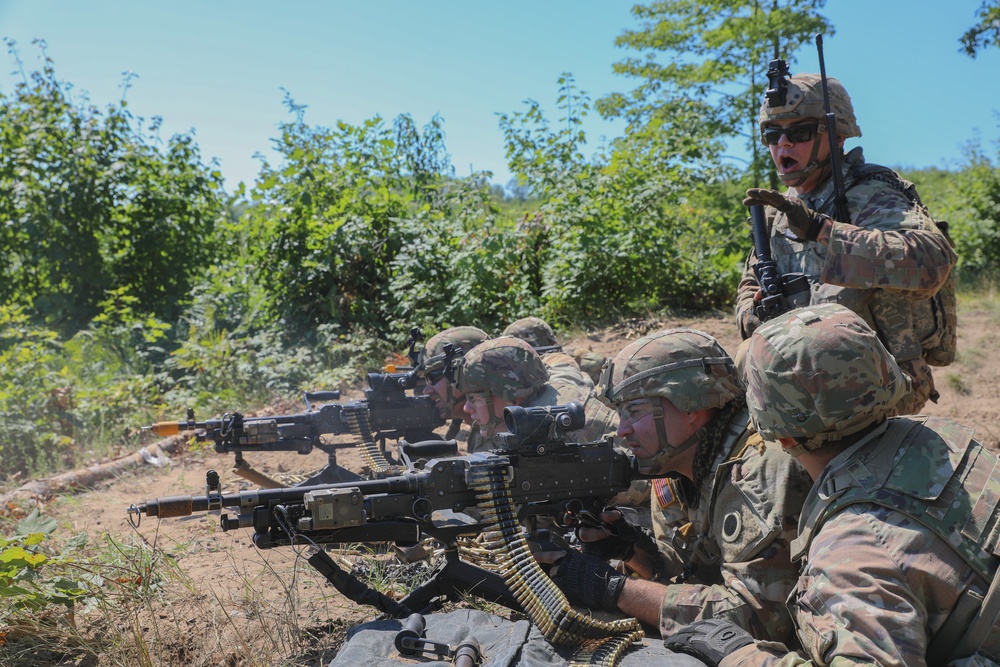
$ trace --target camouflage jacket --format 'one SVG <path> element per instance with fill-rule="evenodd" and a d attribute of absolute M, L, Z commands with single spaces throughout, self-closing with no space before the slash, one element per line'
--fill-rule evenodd
<path fill-rule="evenodd" d="M 998 568 L 1000 480 L 994 473 L 998 458 L 973 439 L 971 430 L 941 418 L 891 419 L 831 461 L 815 483 L 803 508 L 799 537 L 793 544 L 794 553 L 805 557 L 802 577 L 789 601 L 803 653 L 793 653 L 770 644 L 747 645 L 724 660 L 721 665 L 821 665 L 872 664 L 884 666 L 995 664 L 1000 653 L 1000 639 L 995 629 L 973 657 L 956 648 Z"/>
<path fill-rule="evenodd" d="M 900 414 L 918 411 L 929 396 L 935 395 L 929 367 L 922 361 L 922 349 L 935 346 L 939 327 L 930 298 L 943 286 L 958 258 L 947 239 L 924 208 L 911 202 L 903 192 L 866 171 L 862 148 L 855 148 L 845 156 L 843 169 L 851 222 L 834 221 L 829 244 L 796 241 L 784 235 L 788 229 L 785 215 L 770 207 L 766 209 L 773 256 L 781 273 L 804 273 L 811 282 L 810 303 L 837 302 L 859 314 L 875 331 L 903 369 L 914 379 L 914 398 L 901 400 Z M 760 323 L 752 314 L 754 294 L 760 286 L 752 269 L 757 260 L 752 252 L 747 260 L 738 290 L 736 312 L 742 338 L 748 338 Z M 834 182 L 830 179 L 814 192 L 798 195 L 809 207 L 834 218 Z"/>
<path fill-rule="evenodd" d="M 759 438 L 749 442 L 748 415 L 744 410 L 730 422 L 726 444 L 696 493 L 700 496 L 696 508 L 685 498 L 672 498 L 660 483 L 651 501 L 657 534 L 671 539 L 672 544 L 661 544 L 669 565 L 695 560 L 699 567 L 690 582 L 667 585 L 660 612 L 660 630 L 664 637 L 689 623 L 702 618 L 721 617 L 736 622 L 757 637 L 786 642 L 794 637 L 792 621 L 784 602 L 797 581 L 797 569 L 790 560 L 790 543 L 795 536 L 800 509 L 811 482 L 801 465 L 774 445 L 763 446 Z M 675 576 L 681 574 L 679 569 L 668 574 Z M 690 525 L 678 527 L 680 520 Z"/>

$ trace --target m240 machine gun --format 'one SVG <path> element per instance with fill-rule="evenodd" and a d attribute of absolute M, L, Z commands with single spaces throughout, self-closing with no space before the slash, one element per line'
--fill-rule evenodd
<path fill-rule="evenodd" d="M 406 395 L 408 384 L 405 373 L 369 373 L 363 400 L 312 405 L 319 402 L 340 399 L 339 390 L 305 392 L 306 412 L 295 414 L 255 417 L 246 417 L 237 412 L 228 414 L 219 419 L 197 421 L 191 408 L 185 420 L 160 422 L 142 429 L 160 436 L 173 435 L 181 431 L 194 430 L 198 441 L 211 442 L 218 453 L 234 452 L 236 460 L 236 472 L 259 485 L 272 488 L 280 484 L 256 471 L 243 458 L 243 452 L 293 451 L 305 455 L 315 447 L 327 453 L 329 462 L 320 472 L 303 482 L 301 486 L 362 479 L 358 475 L 336 464 L 336 450 L 346 445 L 325 442 L 322 436 L 350 434 L 354 436 L 369 467 L 376 473 L 388 471 L 390 465 L 385 456 L 386 440 L 404 440 L 412 443 L 442 439 L 432 431 L 444 424 L 430 397 Z"/>
<path fill-rule="evenodd" d="M 630 457 L 615 449 L 610 439 L 591 443 L 566 443 L 564 434 L 583 426 L 584 410 L 577 402 L 565 406 L 505 409 L 504 417 L 509 433 L 502 435 L 503 447 L 486 453 L 432 459 L 390 478 L 221 494 L 216 472 L 207 473 L 207 495 L 167 497 L 149 500 L 127 508 L 130 519 L 136 527 L 143 516 L 167 518 L 214 510 L 232 510 L 221 515 L 222 530 L 253 528 L 253 544 L 262 549 L 293 545 L 316 547 L 308 561 L 347 597 L 400 618 L 414 612 L 425 612 L 466 592 L 518 609 L 524 609 L 528 587 L 522 580 L 512 587 L 511 578 L 531 579 L 535 586 L 547 586 L 525 548 L 510 545 L 523 537 L 522 522 L 533 516 L 563 517 L 565 513 L 600 512 L 611 497 L 629 487 L 634 475 Z M 339 568 L 321 546 L 353 543 L 414 542 L 430 536 L 445 544 L 444 557 L 428 581 L 399 603 L 373 591 Z M 502 575 L 463 561 L 458 554 L 457 537 L 489 531 L 497 542 L 490 549 L 517 551 L 508 562 L 513 570 Z"/>

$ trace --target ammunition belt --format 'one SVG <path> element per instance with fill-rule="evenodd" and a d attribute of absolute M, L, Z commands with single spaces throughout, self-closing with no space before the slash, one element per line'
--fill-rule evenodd
<path fill-rule="evenodd" d="M 544 572 L 532 555 L 518 520 L 507 477 L 508 463 L 502 458 L 471 466 L 468 485 L 476 491 L 483 519 L 492 523 L 491 529 L 485 533 L 485 547 L 497 555 L 500 571 L 508 587 L 532 621 L 552 644 L 580 647 L 573 655 L 571 666 L 598 665 L 602 667 L 614 667 L 628 648 L 644 636 L 638 620 L 630 618 L 607 622 L 582 614 L 572 608 L 564 594 Z"/>
<path fill-rule="evenodd" d="M 351 431 L 359 440 L 357 446 L 365 463 L 373 473 L 389 474 L 390 465 L 383 453 L 373 440 L 367 410 L 359 409 L 343 410 L 344 419 Z"/>

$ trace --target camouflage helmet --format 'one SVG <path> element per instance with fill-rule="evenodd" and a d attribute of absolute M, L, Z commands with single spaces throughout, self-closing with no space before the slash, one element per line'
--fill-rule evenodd
<path fill-rule="evenodd" d="M 420 353 L 418 364 L 415 370 L 418 376 L 426 378 L 428 373 L 444 370 L 446 356 L 444 349 L 444 344 L 449 343 L 462 348 L 463 352 L 467 352 L 481 343 L 489 339 L 489 335 L 484 331 L 478 328 L 470 326 L 461 326 L 444 330 L 429 339 Z"/>
<path fill-rule="evenodd" d="M 526 341 L 508 335 L 484 342 L 467 352 L 458 368 L 455 383 L 458 390 L 464 394 L 483 393 L 500 397 L 511 402 L 528 398 L 548 381 L 548 372 L 540 357 Z"/>
<path fill-rule="evenodd" d="M 805 118 L 814 118 L 821 121 L 825 119 L 825 107 L 820 74 L 808 73 L 800 73 L 787 79 L 788 86 L 784 106 L 771 106 L 766 98 L 760 109 L 759 122 L 761 129 L 775 121 Z M 843 85 L 835 78 L 827 77 L 830 105 L 831 111 L 836 115 L 836 126 L 838 135 L 844 137 L 862 137 L 861 131 L 856 119 L 851 99 Z M 825 124 L 820 122 L 820 131 L 825 131 Z"/>
<path fill-rule="evenodd" d="M 519 338 L 527 341 L 533 348 L 559 346 L 554 331 L 548 323 L 537 317 L 530 316 L 517 320 L 506 327 L 501 335 Z"/>
<path fill-rule="evenodd" d="M 657 397 L 667 398 L 678 410 L 689 412 L 722 407 L 735 398 L 743 394 L 743 387 L 736 373 L 732 359 L 716 340 L 708 334 L 691 329 L 669 329 L 645 336 L 626 346 L 604 367 L 599 390 L 603 402 L 616 406 L 635 399 Z"/>
<path fill-rule="evenodd" d="M 747 400 L 753 422 L 764 439 L 797 438 L 800 444 L 790 450 L 794 454 L 817 449 L 827 441 L 834 441 L 861 431 L 886 417 L 899 398 L 909 391 L 909 381 L 868 324 L 854 312 L 839 304 L 823 303 L 791 311 L 762 325 L 751 337 L 747 357 Z"/>

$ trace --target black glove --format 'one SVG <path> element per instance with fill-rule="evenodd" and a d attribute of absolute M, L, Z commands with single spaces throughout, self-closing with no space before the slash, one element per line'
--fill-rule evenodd
<path fill-rule="evenodd" d="M 710 667 L 717 667 L 726 656 L 745 646 L 754 642 L 751 635 L 733 622 L 716 618 L 697 621 L 686 626 L 664 640 L 665 647 L 670 650 L 694 656 Z"/>
<path fill-rule="evenodd" d="M 759 205 L 768 205 L 786 214 L 788 228 L 800 241 L 816 241 L 825 221 L 830 218 L 811 209 L 800 199 L 786 196 L 775 190 L 752 188 L 747 190 L 746 197 L 743 201 L 744 206 Z"/>
<path fill-rule="evenodd" d="M 563 592 L 571 603 L 584 606 L 591 609 L 602 609 L 612 612 L 618 612 L 617 601 L 628 577 L 614 569 L 603 560 L 571 549 L 553 568 L 556 573 L 550 577 Z"/>
<path fill-rule="evenodd" d="M 629 522 L 621 509 L 616 510 L 623 515 L 619 520 L 610 523 L 604 522 L 600 524 L 609 534 L 607 538 L 591 542 L 580 540 L 582 553 L 599 557 L 605 560 L 617 559 L 622 560 L 628 560 L 635 554 L 636 550 L 643 551 L 654 557 L 659 556 L 659 551 L 656 545 L 655 539 L 650 532 Z M 577 536 L 579 539 L 579 531 L 582 525 L 577 527 Z"/>

